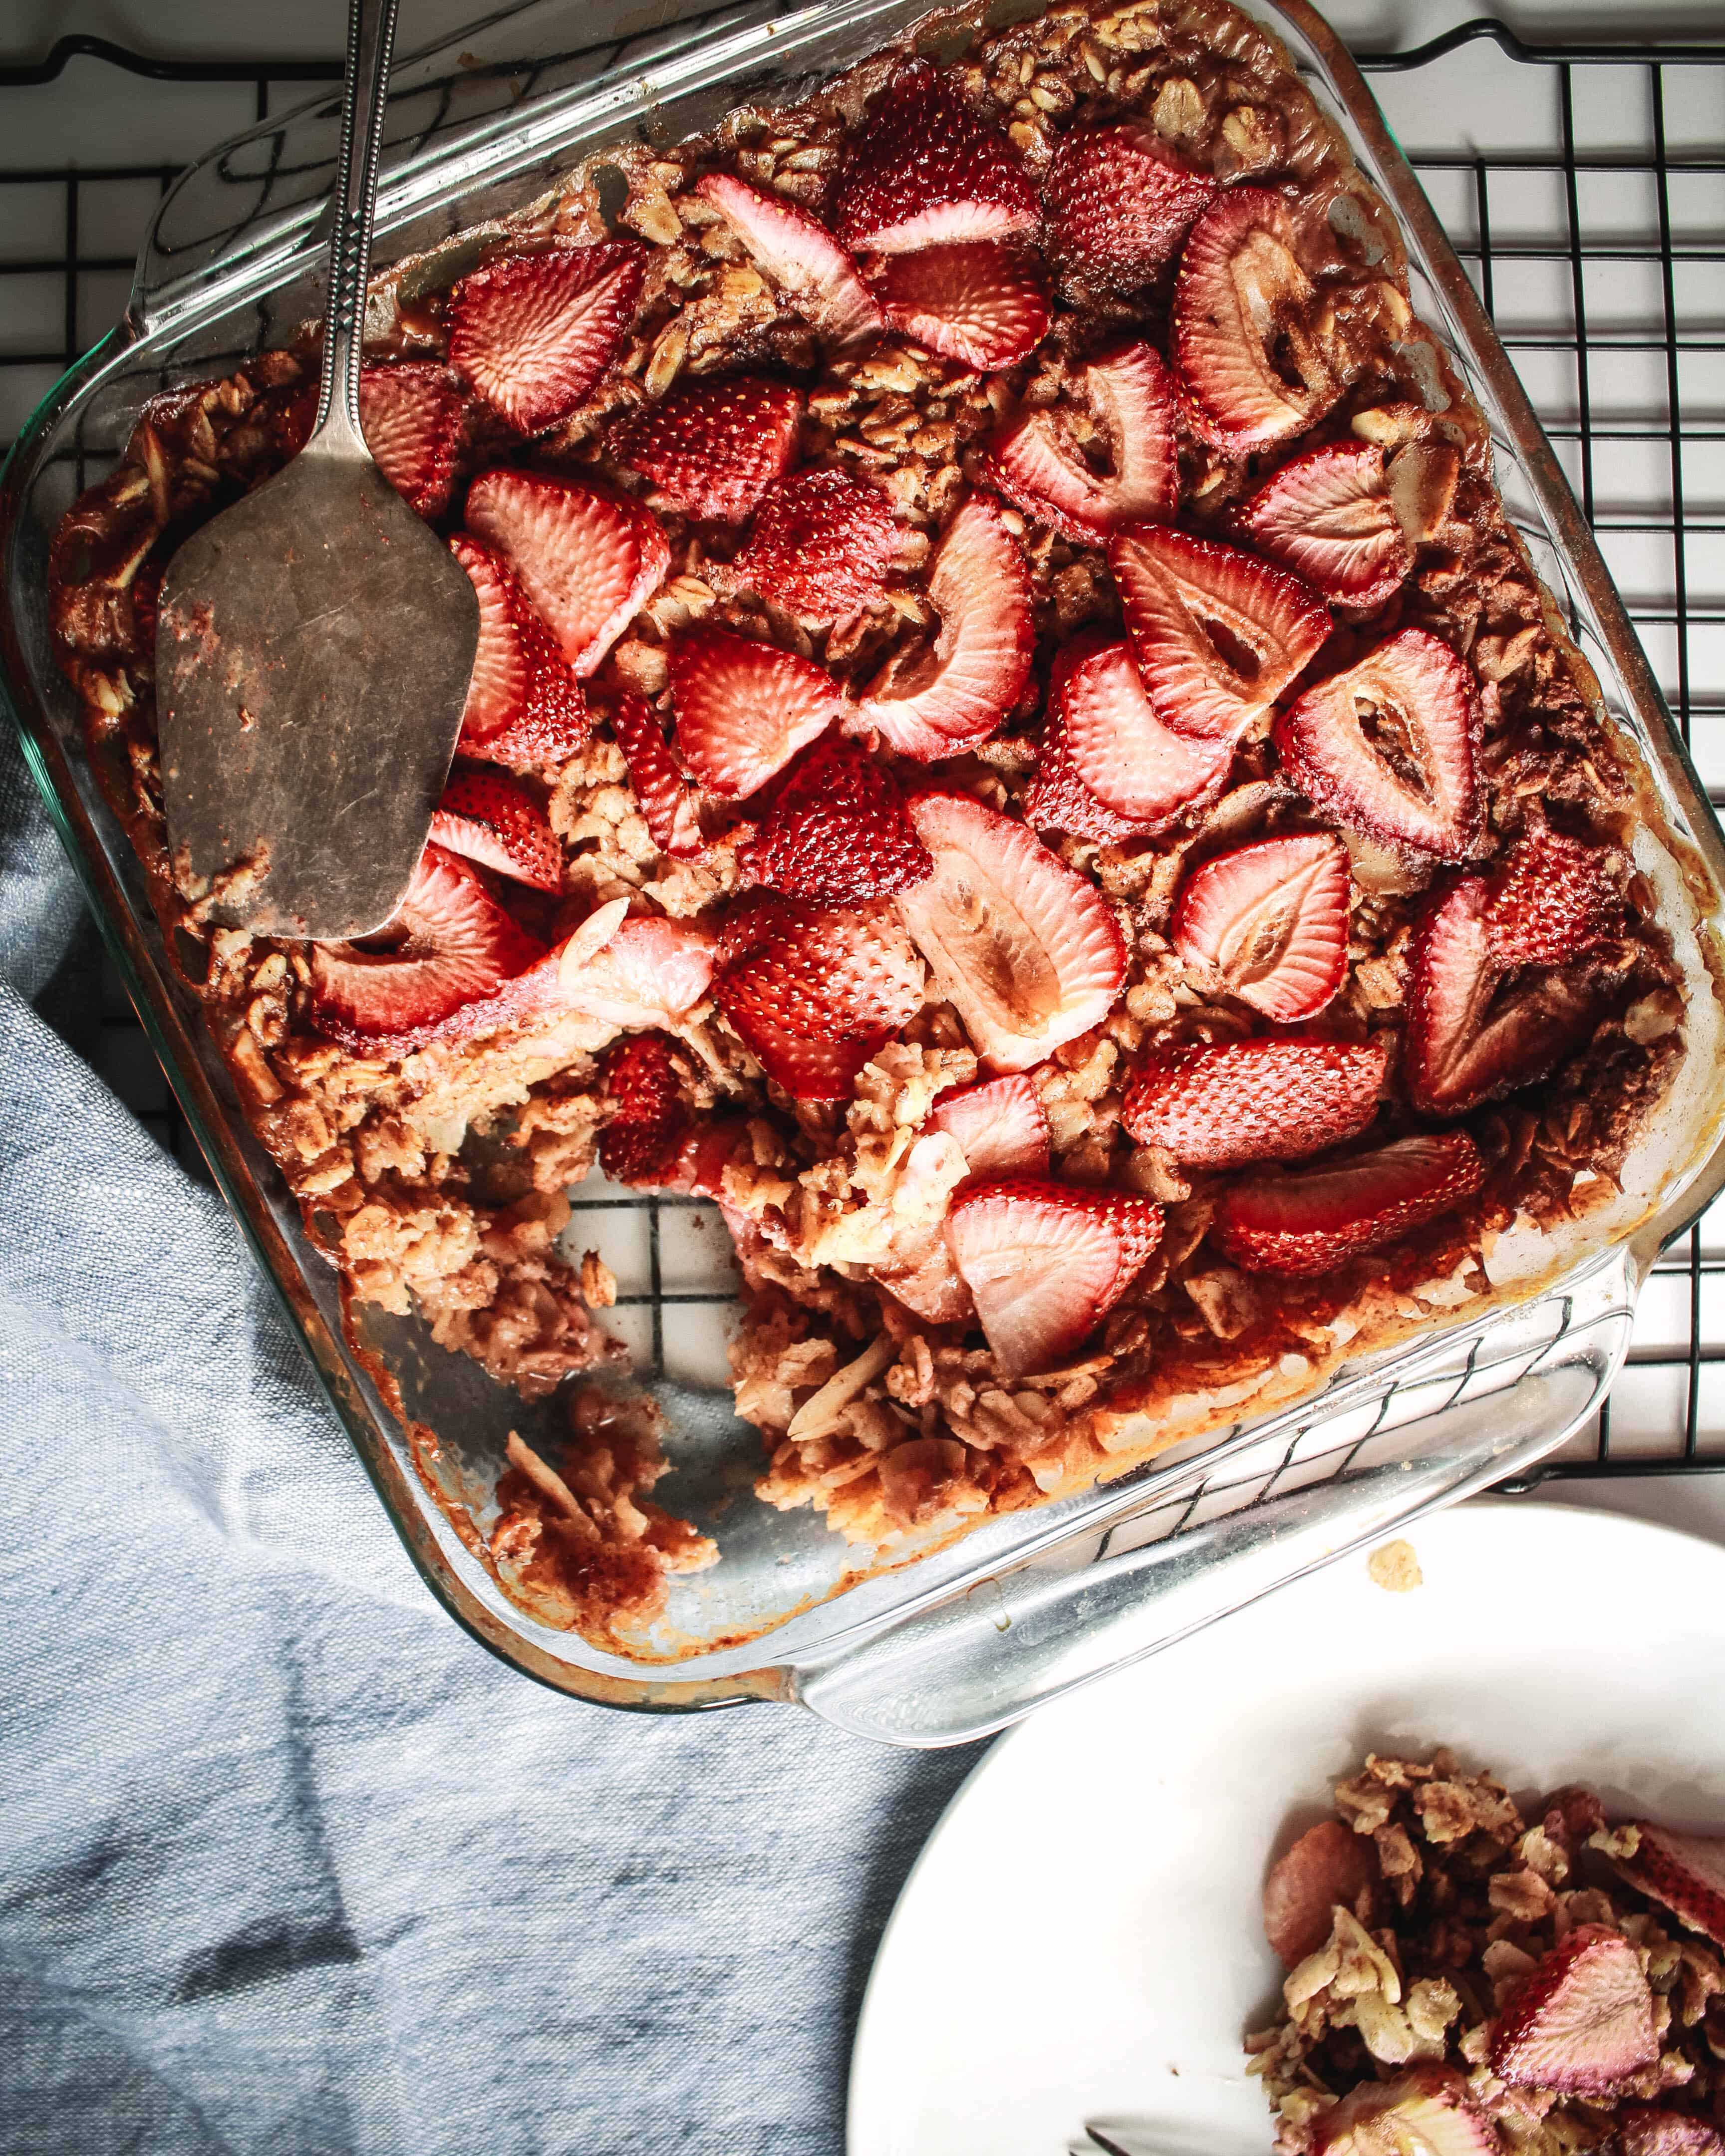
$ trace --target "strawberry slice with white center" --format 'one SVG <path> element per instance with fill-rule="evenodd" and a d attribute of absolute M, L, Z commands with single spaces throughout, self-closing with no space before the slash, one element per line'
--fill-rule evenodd
<path fill-rule="evenodd" d="M 1445 2066 L 1425 2064 L 1388 2082 L 1367 2082 L 1313 2118 L 1313 2156 L 1503 2156 L 1504 2144 L 1493 2120 L 1475 2104 L 1463 2074 Z M 1318 1946 L 1329 1936 L 1327 1911 Z"/>
<path fill-rule="evenodd" d="M 562 887 L 562 855 L 542 802 L 517 781 L 492 772 L 457 772 L 447 784 L 431 821 L 430 837 L 445 848 L 534 888 L 556 895 Z"/>
<path fill-rule="evenodd" d="M 891 326 L 938 355 L 984 372 L 1005 367 L 1028 356 L 1047 331 L 1049 312 L 1045 284 L 1032 255 L 1009 245 L 987 244 L 932 245 L 912 254 L 890 257 L 870 284 Z"/>
<path fill-rule="evenodd" d="M 1288 208 L 1280 196 L 1264 187 L 1235 187 L 1224 191 L 1194 225 L 1183 253 L 1173 300 L 1173 357 L 1189 393 L 1194 422 L 1215 445 L 1238 457 L 1304 432 L 1335 403 L 1343 387 L 1331 342 L 1321 329 L 1325 303 L 1297 258 L 1296 233 Z"/>
<path fill-rule="evenodd" d="M 1050 721 L 1081 786 L 1137 832 L 1163 830 L 1184 811 L 1219 793 L 1233 760 L 1234 748 L 1230 738 L 1204 739 L 1173 731 L 1150 706 L 1128 644 L 1081 638 L 1063 648 L 1054 662 L 1050 688 Z"/>
<path fill-rule="evenodd" d="M 954 1198 L 947 1231 L 957 1270 L 970 1290 L 999 1376 L 1009 1379 L 1050 1370 L 1092 1332 L 1123 1296 L 1160 1240 L 1163 1216 L 1158 1205 L 1143 1198 L 1025 1178 L 973 1185 Z"/>
<path fill-rule="evenodd" d="M 440 516 L 448 509 L 457 458 L 465 439 L 466 406 L 455 378 L 447 369 L 429 362 L 363 368 L 359 394 L 360 417 L 367 446 L 387 477 L 418 514 L 429 519 Z"/>
<path fill-rule="evenodd" d="M 766 275 L 819 336 L 831 358 L 846 360 L 858 356 L 879 338 L 886 326 L 881 310 L 861 279 L 850 256 L 816 220 L 781 198 L 768 195 L 732 175 L 711 172 L 699 181 L 694 192 L 721 214 Z"/>
<path fill-rule="evenodd" d="M 1042 187 L 1048 224 L 1047 250 L 1059 266 L 1062 289 L 1079 305 L 1101 297 L 1123 298 L 1158 278 L 1178 252 L 1194 221 L 1215 199 L 1219 188 L 1213 178 L 1178 164 L 1151 129 L 1127 124 L 1070 129 L 1059 138 Z"/>
<path fill-rule="evenodd" d="M 1383 449 L 1379 445 L 1336 443 L 1307 452 L 1282 467 L 1238 512 L 1239 525 L 1263 552 L 1302 578 L 1327 600 L 1364 609 L 1379 606 L 1398 589 L 1413 567 L 1414 552 L 1390 498 Z"/>
<path fill-rule="evenodd" d="M 953 79 L 919 58 L 902 63 L 870 104 L 864 123 L 853 136 L 840 172 L 834 218 L 839 238 L 852 251 L 895 254 L 942 244 L 998 240 L 1034 228 L 1040 215 L 1035 189 L 1000 130 L 979 118 L 966 102 Z"/>
<path fill-rule="evenodd" d="M 1553 829 L 1531 803 L 1528 822 L 1492 881 L 1492 895 L 1486 913 L 1487 937 L 1493 961 L 1503 968 L 1561 965 L 1622 932 L 1622 906 L 1608 873 L 1606 850 Z"/>
<path fill-rule="evenodd" d="M 1479 842 L 1481 812 L 1476 770 L 1482 716 L 1471 670 L 1445 644 L 1424 629 L 1409 628 L 1378 646 L 1355 665 L 1307 689 L 1277 721 L 1273 739 L 1289 779 L 1336 820 L 1414 860 L 1464 860 Z"/>
<path fill-rule="evenodd" d="M 1331 618 L 1317 596 L 1298 579 L 1240 550 L 1172 529 L 1145 525 L 1115 536 L 1108 553 L 1146 695 L 1158 719 L 1176 732 L 1234 742 L 1309 664 L 1331 634 Z"/>
<path fill-rule="evenodd" d="M 927 1128 L 951 1135 L 963 1152 L 970 1177 L 995 1178 L 1020 1174 L 1046 1177 L 1050 1160 L 1050 1131 L 1043 1102 L 1030 1076 L 1020 1072 L 978 1083 L 943 1095 L 931 1114 Z"/>
<path fill-rule="evenodd" d="M 759 640 L 706 624 L 680 631 L 671 641 L 669 665 L 677 751 L 685 766 L 705 791 L 724 798 L 740 799 L 752 795 L 803 747 L 824 732 L 843 708 L 840 691 L 825 670 L 813 661 Z"/>
<path fill-rule="evenodd" d="M 1485 1170 L 1476 1148 L 1464 1131 L 1408 1137 L 1339 1163 L 1238 1184 L 1223 1193 L 1211 1232 L 1225 1255 L 1241 1268 L 1295 1278 L 1328 1272 L 1354 1255 L 1378 1247 L 1457 1207 L 1480 1188 Z"/>
<path fill-rule="evenodd" d="M 1086 461 L 1057 411 L 1034 410 L 995 434 L 988 446 L 986 467 L 999 489 L 1020 507 L 1067 536 L 1082 541 L 1104 538 L 1123 525 L 1170 521 L 1178 504 L 1173 382 L 1159 355 L 1147 344 L 1133 344 L 1086 366 L 1080 377 L 1079 393 L 1094 426 L 1106 438 L 1112 470 L 1100 473 Z"/>
<path fill-rule="evenodd" d="M 723 590 L 752 590 L 767 602 L 814 623 L 829 623 L 850 615 L 880 593 L 899 543 L 899 531 L 890 505 L 881 490 L 832 467 L 807 470 L 770 485 L 764 494 L 747 543 L 729 565 L 710 564 L 708 576 Z"/>
<path fill-rule="evenodd" d="M 991 497 L 973 494 L 959 511 L 936 550 L 927 593 L 941 619 L 934 644 L 896 654 L 868 689 L 848 725 L 853 732 L 875 729 L 901 754 L 927 762 L 962 754 L 985 742 L 1024 694 L 1035 643 L 1031 582 L 1024 557 Z"/>
<path fill-rule="evenodd" d="M 1651 1992 L 1639 1952 L 1629 1938 L 1602 1926 L 1577 1925 L 1518 1984 L 1501 2010 L 1492 2041 L 1490 2064 L 1493 2073 L 1512 2086 L 1598 2096 L 1614 2096 L 1626 2076 L 1654 2064 L 1659 2056 Z"/>
<path fill-rule="evenodd" d="M 1491 886 L 1485 878 L 1467 875 L 1431 904 L 1409 946 L 1410 978 L 1407 1000 L 1405 1070 L 1414 1105 L 1432 1114 L 1454 1115 L 1545 1075 L 1590 1029 L 1597 1006 L 1589 980 L 1552 973 L 1507 988 L 1491 942 Z"/>
<path fill-rule="evenodd" d="M 464 755 L 518 768 L 536 768 L 564 762 L 586 744 L 591 727 L 581 687 L 548 626 L 533 605 L 506 556 L 464 532 L 451 536 L 450 549 L 470 577 L 480 601 L 480 638 L 463 716 L 459 748 Z"/>
<path fill-rule="evenodd" d="M 935 992 L 956 1007 L 979 1055 L 998 1071 L 1025 1070 L 1107 1016 L 1122 991 L 1126 973 L 1126 948 L 1113 912 L 1089 879 L 1066 866 L 1019 823 L 964 796 L 931 793 L 909 803 L 911 822 L 935 861 L 928 880 L 899 896 L 896 904 L 913 938 L 929 963 Z"/>
<path fill-rule="evenodd" d="M 726 925 L 726 945 L 742 945 L 716 982 L 716 997 L 733 1029 L 775 1082 L 796 1098 L 829 1099 L 845 1094 L 867 1059 L 922 1006 L 923 969 L 890 904 L 851 909 L 819 909 L 785 901 L 757 900 Z"/>
<path fill-rule="evenodd" d="M 785 474 L 793 462 L 804 405 L 802 393 L 792 386 L 750 376 L 730 380 L 700 382 L 673 392 L 659 403 L 614 423 L 607 434 L 607 448 L 618 461 L 649 479 L 672 504 L 696 518 L 739 524 L 753 513 L 768 486 Z"/>
<path fill-rule="evenodd" d="M 1186 1166 L 1220 1168 L 1253 1161 L 1301 1159 L 1357 1135 L 1373 1120 L 1388 1058 L 1384 1048 L 1368 1044 L 1255 1039 L 1215 1045 L 1178 1047 L 1150 1055 L 1139 1066 L 1125 1097 L 1122 1122 L 1136 1141 L 1163 1147 Z"/>
<path fill-rule="evenodd" d="M 1051 709 L 1046 719 L 1034 772 L 1023 803 L 1026 822 L 1037 829 L 1051 829 L 1108 845 L 1149 834 L 1154 827 L 1148 822 L 1122 816 L 1101 802 L 1079 778 L 1057 712 Z M 1065 647 L 1055 660 L 1060 667 Z"/>
<path fill-rule="evenodd" d="M 312 943 L 309 947 L 314 1022 L 321 1032 L 359 1053 L 404 1054 L 436 1036 L 441 1025 L 463 1007 L 488 997 L 543 955 L 543 947 L 516 924 L 476 870 L 437 844 L 428 844 L 401 906 L 384 932 L 362 943 Z"/>
<path fill-rule="evenodd" d="M 1633 1887 L 1665 1905 L 1690 1928 L 1725 1947 L 1725 1837 L 1682 1833 L 1644 1820 L 1634 1822 L 1640 1841 L 1633 1857 L 1614 1857 L 1617 1869 Z"/>
<path fill-rule="evenodd" d="M 502 257 L 468 275 L 454 286 L 449 302 L 449 362 L 499 415 L 522 434 L 536 434 L 573 413 L 598 382 L 617 355 L 633 319 L 646 266 L 646 249 L 628 239 L 589 245 L 557 245 L 543 251 Z"/>
<path fill-rule="evenodd" d="M 1329 834 L 1306 834 L 1260 841 L 1218 856 L 1202 865 L 1187 881 L 1174 911 L 1170 936 L 1176 949 L 1189 963 L 1214 969 L 1224 990 L 1281 1024 L 1310 1019 L 1335 997 L 1345 979 L 1351 884 L 1345 848 Z"/>
<path fill-rule="evenodd" d="M 716 963 L 716 937 L 698 921 L 650 916 L 625 919 L 596 951 L 578 930 L 555 954 L 559 968 L 558 993 L 562 1006 L 619 1028 L 675 1028 L 681 1025 L 709 995 Z"/>
<path fill-rule="evenodd" d="M 650 836 L 663 853 L 677 859 L 696 860 L 706 853 L 696 801 L 666 742 L 659 715 L 644 699 L 632 691 L 620 691 L 616 697 L 612 714 L 613 732 L 628 766 L 630 781 Z"/>
<path fill-rule="evenodd" d="M 539 474 L 499 468 L 482 473 L 469 490 L 465 516 L 469 531 L 508 557 L 531 602 L 551 628 L 576 675 L 588 677 L 665 578 L 670 566 L 670 547 L 656 519 L 640 504 L 603 495 L 575 482 Z"/>

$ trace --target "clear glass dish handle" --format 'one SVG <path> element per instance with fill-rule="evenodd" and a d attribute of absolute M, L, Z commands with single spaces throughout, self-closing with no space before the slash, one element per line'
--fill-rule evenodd
<path fill-rule="evenodd" d="M 857 1733 L 912 1748 L 947 1746 L 991 1734 L 1045 1702 L 1160 1649 L 1348 1552 L 1371 1546 L 1420 1515 L 1522 1472 L 1561 1445 L 1602 1402 L 1627 1351 L 1633 1318 L 1635 1264 L 1627 1250 L 1570 1292 L 1570 1322 L 1514 1385 L 1456 1402 L 1404 1430 L 1408 1457 L 1260 1504 L 1071 1573 L 1026 1567 L 989 1578 L 821 1666 L 798 1671 L 792 1694 L 824 1717 Z"/>

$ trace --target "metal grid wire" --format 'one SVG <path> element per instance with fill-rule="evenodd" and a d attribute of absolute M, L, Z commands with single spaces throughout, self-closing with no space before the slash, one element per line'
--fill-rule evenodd
<path fill-rule="evenodd" d="M 1566 464 L 1713 800 L 1725 803 L 1725 47 L 1527 46 L 1497 24 L 1481 20 L 1406 54 L 1361 58 Z M 64 165 L 46 153 L 0 167 L 0 442 L 10 438 L 52 380 L 117 318 L 148 217 L 179 167 L 177 157 Z M 1629 1363 L 1606 1409 L 1552 1466 L 1556 1475 L 1647 1475 L 1725 1466 L 1725 1219 L 1716 1209 L 1663 1259 L 1643 1296 Z M 731 1296 L 709 1285 L 728 1241 L 711 1207 L 588 1185 L 578 1200 L 569 1245 L 596 1240 L 619 1276 L 619 1328 L 656 1374 L 711 1363 Z M 94 38 L 66 38 L 39 65 L 0 69 L 0 111 L 28 111 L 19 95 L 58 95 L 74 63 L 81 85 L 91 64 L 162 86 L 134 93 L 138 111 L 185 95 L 211 99 L 208 138 L 265 118 L 340 71 L 328 63 L 150 62 Z M 197 1173 L 202 1160 L 115 975 L 90 942 L 46 994 L 49 1014 L 163 1144 Z M 1307 1430 L 1256 1495 L 1331 1473 L 1390 1425 L 1374 1405 L 1368 1428 Z M 614 42 L 495 70 L 506 101 L 600 71 L 629 49 Z M 1478 116 L 1482 63 L 1511 72 L 1515 123 L 1477 140 L 1445 141 L 1434 113 Z M 447 117 L 456 77 L 414 104 L 414 134 L 435 132 Z M 179 105 L 162 146 L 191 139 Z M 1449 1391 L 1475 1381 L 1470 1367 L 1436 1383 Z M 1223 1505 L 1224 1486 L 1208 1477 L 1202 1503 Z M 1416 1387 L 1394 1409 L 1397 1425 L 1416 1409 Z M 1240 1475 L 1228 1475 L 1225 1497 L 1240 1502 Z"/>

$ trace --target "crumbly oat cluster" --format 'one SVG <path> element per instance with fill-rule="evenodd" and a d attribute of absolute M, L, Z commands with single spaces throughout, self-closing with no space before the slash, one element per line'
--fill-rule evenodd
<path fill-rule="evenodd" d="M 1517 1216 L 1569 1217 L 1604 1194 L 1681 1054 L 1682 1003 L 1629 841 L 1640 812 L 1633 773 L 1504 516 L 1483 422 L 1410 311 L 1399 239 L 1279 47 L 1219 0 L 1103 0 L 981 34 L 956 13 L 850 72 L 804 105 L 730 115 L 708 137 L 594 157 L 506 227 L 378 278 L 368 319 L 367 434 L 403 491 L 451 534 L 480 595 L 487 665 L 402 937 L 390 950 L 273 944 L 220 925 L 222 890 L 176 880 L 164 836 L 153 722 L 155 593 L 175 546 L 200 520 L 277 468 L 304 437 L 316 340 L 261 356 L 220 383 L 190 384 L 146 408 L 120 468 L 69 515 L 55 547 L 55 625 L 91 756 L 147 871 L 176 961 L 351 1302 L 418 1312 L 444 1346 L 531 1399 L 619 1363 L 603 1266 L 570 1264 L 566 1194 L 598 1160 L 617 1178 L 716 1198 L 742 1272 L 737 1404 L 763 1432 L 762 1496 L 886 1553 L 1299 1394 L 1350 1348 L 1389 1338 L 1485 1294 L 1490 1240 Z M 668 1569 L 712 1561 L 712 1546 L 634 1502 L 664 1469 L 651 1430 L 599 1435 L 593 1389 L 575 1391 L 561 1471 L 514 1456 L 501 1512 L 475 1541 L 512 1590 L 557 1548 L 622 1554 L 561 1595 L 551 1622 L 651 1614 Z M 1036 1231 L 1098 1265 L 1089 1315 L 1019 1325 L 977 1286 L 1024 1229 L 956 1095 L 1007 1074 L 985 1120 L 1028 1129 Z M 1090 942 L 963 967 L 963 847 L 1024 833 L 1025 870 L 997 887 L 1042 891 Z M 1316 1074 L 1317 1145 L 1366 1132 L 1391 1152 L 1360 1229 L 1358 1192 L 1281 1180 L 1302 1148 L 1276 1125 Z M 1260 346 L 1245 392 L 1174 280 L 1194 228 Z M 1153 608 L 1170 576 L 1201 644 L 1199 688 L 1143 721 Z M 1360 755 L 1399 785 L 1401 823 L 1362 811 L 1323 742 L 1337 681 L 1365 684 Z M 1244 897 L 1217 880 L 1255 846 L 1288 865 L 1241 947 Z M 1453 741 L 1398 732 L 1398 686 L 1448 704 Z M 937 152 L 973 176 L 956 210 L 924 168 Z M 446 1008 L 437 972 L 458 954 L 484 984 Z M 1334 922 L 1315 1001 L 1301 941 Z M 1128 562 L 1109 519 L 1156 526 Z"/>

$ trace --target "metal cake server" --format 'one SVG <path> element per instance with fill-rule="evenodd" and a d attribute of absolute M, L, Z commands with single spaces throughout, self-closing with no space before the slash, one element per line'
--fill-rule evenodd
<path fill-rule="evenodd" d="M 453 754 L 478 640 L 478 603 L 469 578 L 438 536 L 408 506 L 366 449 L 358 415 L 362 341 L 371 236 L 397 0 L 351 0 L 342 136 L 331 218 L 328 303 L 317 419 L 305 447 L 284 470 L 194 533 L 169 563 L 162 592 L 157 653 L 161 756 L 170 849 L 178 880 L 219 881 L 212 915 L 223 923 L 288 937 L 341 940 L 379 929 L 398 909 L 418 860 Z"/>

